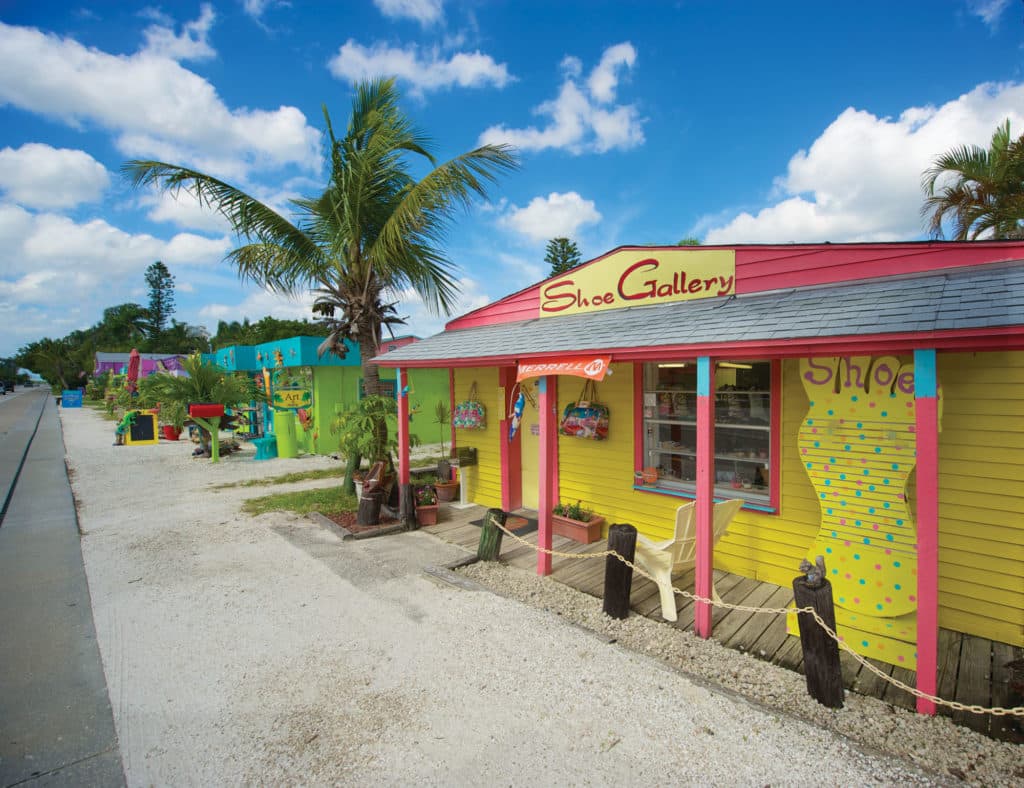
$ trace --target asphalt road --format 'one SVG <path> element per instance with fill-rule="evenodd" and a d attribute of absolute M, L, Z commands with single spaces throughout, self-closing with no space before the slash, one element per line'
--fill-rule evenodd
<path fill-rule="evenodd" d="M 0 786 L 43 785 L 124 785 L 123 769 L 94 626 L 89 590 L 82 559 L 77 519 L 64 461 L 64 445 L 55 402 L 46 389 L 21 389 L 0 398 L 0 493 L 3 497 L 3 518 L 0 522 L 0 768 Z"/>

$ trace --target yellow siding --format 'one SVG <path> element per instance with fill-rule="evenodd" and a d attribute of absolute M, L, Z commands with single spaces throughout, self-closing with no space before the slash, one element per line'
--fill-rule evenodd
<path fill-rule="evenodd" d="M 946 354 L 938 354 L 938 375 L 944 399 L 941 433 L 939 437 L 939 624 L 944 627 L 1024 647 L 1024 352 Z"/>
<path fill-rule="evenodd" d="M 939 378 L 943 391 L 942 431 L 939 442 L 939 623 L 943 627 L 1024 647 L 1024 352 L 1001 353 L 939 354 Z M 820 507 L 796 451 L 798 430 L 808 405 L 794 359 L 782 363 L 781 490 L 778 515 L 741 511 L 715 553 L 716 568 L 789 587 L 819 528 Z M 599 397 L 611 409 L 609 440 L 601 442 L 559 436 L 560 499 L 569 503 L 578 500 L 606 518 L 606 523 L 630 523 L 652 538 L 668 538 L 679 498 L 633 489 L 634 392 L 632 364 L 612 364 L 613 374 L 598 385 Z M 457 370 L 456 399 L 464 398 L 473 379 L 488 409 L 488 430 L 459 433 L 460 444 L 477 446 L 480 458 L 479 477 L 470 499 L 487 506 L 500 506 L 500 439 L 496 430 L 503 403 L 495 369 Z M 558 381 L 558 412 L 577 398 L 583 382 L 577 378 L 561 377 Z"/>
<path fill-rule="evenodd" d="M 477 399 L 484 404 L 486 411 L 486 428 L 482 430 L 456 430 L 456 442 L 459 447 L 473 447 L 477 449 L 478 465 L 465 471 L 464 479 L 467 484 L 466 499 L 486 507 L 501 507 L 500 425 L 503 407 L 503 393 L 498 381 L 498 373 L 496 368 L 466 368 L 455 370 L 455 403 L 469 399 L 470 386 L 476 382 Z"/>

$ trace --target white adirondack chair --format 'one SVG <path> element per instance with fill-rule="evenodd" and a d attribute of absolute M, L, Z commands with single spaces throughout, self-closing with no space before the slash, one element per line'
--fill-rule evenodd
<path fill-rule="evenodd" d="M 696 546 L 696 520 L 695 513 L 696 501 L 677 507 L 674 535 L 672 539 L 656 542 L 648 539 L 641 535 L 637 536 L 636 553 L 637 563 L 654 578 L 659 590 L 663 619 L 674 622 L 678 619 L 672 577 L 695 564 Z M 714 504 L 713 543 L 717 543 L 727 532 L 728 527 L 735 515 L 744 504 L 743 500 L 736 499 Z M 712 583 L 712 598 L 719 602 L 719 598 Z"/>

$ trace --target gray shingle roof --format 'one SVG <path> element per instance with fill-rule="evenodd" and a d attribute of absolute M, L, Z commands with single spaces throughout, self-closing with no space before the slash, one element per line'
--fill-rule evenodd
<path fill-rule="evenodd" d="M 788 340 L 1024 325 L 1024 264 L 1016 263 L 941 271 L 928 274 L 657 305 L 530 320 L 444 332 L 387 354 L 385 363 L 459 360 L 464 363 L 481 358 L 628 349 L 638 346 L 670 346 L 736 342 Z"/>

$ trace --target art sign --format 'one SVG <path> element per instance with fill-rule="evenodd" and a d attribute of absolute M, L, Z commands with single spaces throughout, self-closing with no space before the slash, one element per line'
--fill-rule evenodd
<path fill-rule="evenodd" d="M 312 404 L 312 395 L 309 390 L 297 389 L 285 389 L 273 391 L 273 404 L 275 408 L 294 409 L 308 407 Z"/>
<path fill-rule="evenodd" d="M 735 251 L 723 249 L 681 249 L 637 249 L 623 250 L 569 272 L 543 285 L 540 294 L 540 317 L 550 317 L 730 295 L 735 293 Z"/>

